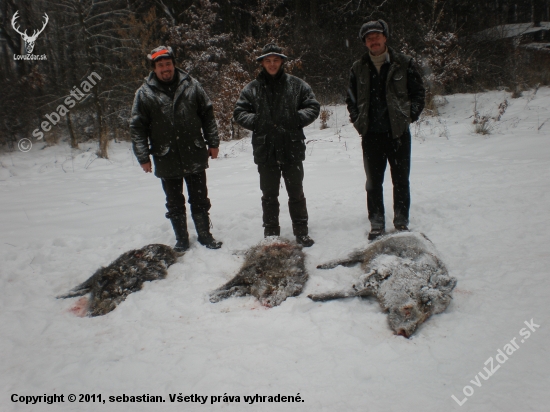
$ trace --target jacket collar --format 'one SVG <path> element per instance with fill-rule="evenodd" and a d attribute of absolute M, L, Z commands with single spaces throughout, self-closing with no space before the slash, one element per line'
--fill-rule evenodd
<path fill-rule="evenodd" d="M 395 50 L 389 46 L 386 45 L 387 49 L 387 62 L 391 64 L 397 64 L 397 61 L 395 57 Z M 361 63 L 364 64 L 368 64 L 371 59 L 369 53 L 368 49 L 361 58 Z"/>
<path fill-rule="evenodd" d="M 278 81 L 282 79 L 282 78 L 286 76 L 286 74 L 284 70 L 284 67 L 281 67 L 280 71 L 274 76 L 269 75 L 262 67 L 262 69 L 258 75 L 256 79 L 263 84 L 268 84 L 272 81 Z"/>

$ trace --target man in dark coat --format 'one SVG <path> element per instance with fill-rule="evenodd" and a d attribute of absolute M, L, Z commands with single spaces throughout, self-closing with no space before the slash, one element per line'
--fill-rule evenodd
<path fill-rule="evenodd" d="M 136 93 L 132 109 L 132 114 L 130 126 L 134 152 L 143 170 L 149 174 L 152 170 L 150 156 L 153 156 L 155 175 L 161 179 L 166 198 L 167 218 L 170 219 L 177 239 L 175 250 L 184 251 L 189 248 L 183 180 L 186 182 L 191 213 L 198 235 L 198 242 L 210 249 L 218 249 L 223 244 L 214 239 L 210 232 L 209 210 L 211 206 L 208 196 L 205 170 L 208 166 L 208 157 L 217 158 L 219 141 L 215 119 L 211 102 L 200 84 L 181 69 L 175 67 L 175 59 L 171 47 L 159 46 L 147 56 L 152 65 L 153 70 Z"/>
<path fill-rule="evenodd" d="M 368 50 L 360 60 L 356 61 L 351 69 L 349 87 L 346 100 L 351 122 L 362 137 L 363 160 L 367 179 L 366 185 L 368 214 L 371 225 L 371 230 L 368 237 L 371 241 L 385 232 L 385 213 L 383 201 L 383 183 L 386 166 L 389 162 L 393 186 L 394 214 L 394 225 L 397 230 L 408 231 L 410 202 L 410 189 L 409 180 L 411 160 L 411 137 L 408 125 L 418 119 L 424 107 L 425 91 L 420 72 L 410 57 L 396 51 L 386 45 L 389 34 L 388 25 L 382 20 L 366 22 L 360 29 L 360 37 Z"/>
<path fill-rule="evenodd" d="M 302 80 L 284 72 L 283 64 L 286 57 L 281 48 L 274 44 L 267 44 L 257 60 L 263 67 L 257 78 L 248 84 L 242 91 L 234 111 L 234 120 L 243 127 L 253 131 L 252 141 L 254 160 L 257 165 L 260 178 L 260 188 L 263 194 L 262 199 L 264 236 L 280 236 L 279 215 L 279 193 L 280 179 L 282 174 L 289 198 L 288 205 L 297 242 L 306 247 L 313 245 L 314 241 L 308 236 L 308 216 L 303 187 L 305 151 L 305 136 L 302 129 L 313 122 L 319 115 L 320 107 L 309 85 Z"/>

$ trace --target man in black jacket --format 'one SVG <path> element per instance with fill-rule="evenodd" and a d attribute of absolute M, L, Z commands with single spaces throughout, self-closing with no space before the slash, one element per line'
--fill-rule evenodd
<path fill-rule="evenodd" d="M 366 22 L 360 29 L 360 37 L 368 50 L 362 58 L 354 63 L 351 70 L 349 87 L 346 100 L 351 122 L 362 137 L 363 158 L 366 175 L 367 206 L 371 229 L 368 237 L 371 241 L 385 232 L 385 213 L 383 201 L 383 184 L 386 165 L 389 162 L 393 186 L 394 216 L 393 222 L 396 229 L 404 231 L 409 229 L 410 190 L 409 179 L 411 159 L 411 137 L 408 125 L 418 119 L 424 107 L 425 95 L 421 74 L 410 57 L 397 52 L 386 45 L 389 34 L 388 25 L 382 20 Z"/>
<path fill-rule="evenodd" d="M 172 48 L 161 46 L 156 48 L 147 56 L 152 65 L 153 70 L 136 93 L 133 105 L 130 125 L 134 152 L 143 170 L 147 173 L 152 172 L 151 154 L 155 165 L 155 175 L 161 179 L 166 198 L 166 217 L 170 219 L 177 239 L 175 250 L 181 252 L 189 248 L 183 180 L 186 182 L 191 213 L 198 235 L 198 242 L 210 249 L 218 249 L 223 244 L 214 239 L 210 232 L 209 210 L 211 206 L 208 196 L 205 170 L 208 166 L 208 157 L 216 158 L 218 154 L 219 139 L 211 102 L 199 83 L 182 70 L 175 67 L 175 60 Z"/>
<path fill-rule="evenodd" d="M 274 44 L 268 44 L 263 48 L 262 53 L 256 60 L 262 64 L 262 70 L 255 80 L 249 83 L 242 91 L 234 111 L 234 120 L 243 127 L 253 131 L 252 141 L 254 160 L 258 167 L 262 197 L 264 236 L 280 236 L 279 215 L 279 187 L 282 174 L 289 197 L 289 210 L 297 242 L 306 247 L 312 246 L 315 242 L 308 236 L 308 216 L 303 187 L 305 151 L 305 136 L 302 129 L 313 122 L 319 115 L 320 107 L 309 85 L 300 79 L 285 73 L 283 67 L 284 61 L 287 57 L 282 53 L 282 49 Z"/>

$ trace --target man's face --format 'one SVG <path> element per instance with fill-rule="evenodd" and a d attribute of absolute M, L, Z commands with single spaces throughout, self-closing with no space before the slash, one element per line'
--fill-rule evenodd
<path fill-rule="evenodd" d="M 266 71 L 272 76 L 275 76 L 278 72 L 283 63 L 283 59 L 281 57 L 274 55 L 270 55 L 272 56 L 266 56 L 266 57 L 262 59 L 261 64 Z"/>
<path fill-rule="evenodd" d="M 158 79 L 159 79 L 165 82 L 169 82 L 174 78 L 175 68 L 173 64 L 172 59 L 168 58 L 169 59 L 162 59 L 155 62 L 154 71 Z"/>
<path fill-rule="evenodd" d="M 386 44 L 387 38 L 383 34 L 378 32 L 370 33 L 365 37 L 365 44 L 367 48 L 368 48 L 372 55 L 376 56 L 382 54 L 386 49 Z"/>

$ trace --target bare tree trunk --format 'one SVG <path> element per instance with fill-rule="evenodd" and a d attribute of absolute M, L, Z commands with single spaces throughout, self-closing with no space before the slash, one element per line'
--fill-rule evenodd
<path fill-rule="evenodd" d="M 94 103 L 96 110 L 96 117 L 98 126 L 99 142 L 99 148 L 97 154 L 98 157 L 108 159 L 108 150 L 107 152 L 109 142 L 108 135 L 106 132 L 104 122 L 102 110 L 98 95 L 97 86 L 93 90 L 93 95 Z"/>
<path fill-rule="evenodd" d="M 69 111 L 66 116 L 67 127 L 69 132 L 70 140 L 70 144 L 71 148 L 79 149 L 78 148 L 78 142 L 77 142 L 72 123 L 71 117 Z"/>
<path fill-rule="evenodd" d="M 99 85 L 96 85 L 92 90 L 93 102 L 95 107 L 97 126 L 97 132 L 99 143 L 99 147 L 97 153 L 96 153 L 98 157 L 108 159 L 108 154 L 107 150 L 108 146 L 108 137 L 104 130 L 104 122 L 101 104 L 98 93 Z M 86 25 L 84 21 L 84 12 L 82 8 L 82 4 L 79 0 L 78 5 L 78 11 L 80 27 L 84 37 L 86 46 L 85 48 L 86 56 L 88 63 L 88 74 L 95 72 L 95 64 L 92 49 L 91 39 L 90 39 Z"/>

